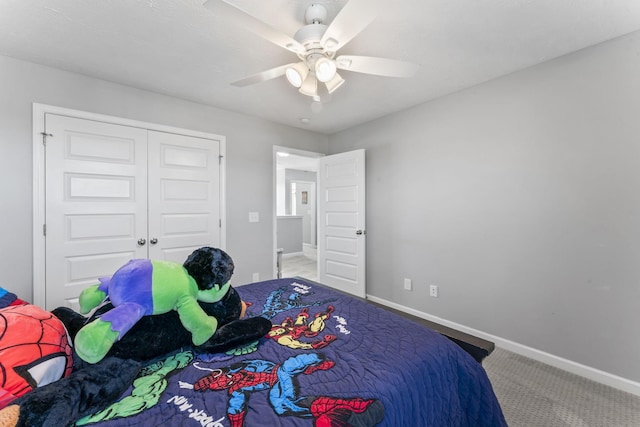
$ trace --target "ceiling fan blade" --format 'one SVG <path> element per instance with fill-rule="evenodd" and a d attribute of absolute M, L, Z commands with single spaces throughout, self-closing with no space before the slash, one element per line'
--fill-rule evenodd
<path fill-rule="evenodd" d="M 420 66 L 413 63 L 391 59 L 365 56 L 341 55 L 335 59 L 337 69 L 382 76 L 391 77 L 400 77 L 405 78 L 414 76 Z"/>
<path fill-rule="evenodd" d="M 382 0 L 349 0 L 343 8 L 338 13 L 325 32 L 321 40 L 321 45 L 326 49 L 330 51 L 335 52 L 350 41 L 368 25 L 372 22 L 375 17 L 382 11 Z"/>
<path fill-rule="evenodd" d="M 291 63 L 270 69 L 247 77 L 237 81 L 230 84 L 238 87 L 242 87 L 262 82 L 279 77 L 285 74 L 287 68 L 291 66 L 295 65 L 295 63 Z"/>
<path fill-rule="evenodd" d="M 263 38 L 277 45 L 295 53 L 305 53 L 305 47 L 293 38 L 285 34 L 236 6 L 231 4 L 224 0 L 206 0 L 203 5 L 208 9 L 216 14 L 228 19 Z"/>

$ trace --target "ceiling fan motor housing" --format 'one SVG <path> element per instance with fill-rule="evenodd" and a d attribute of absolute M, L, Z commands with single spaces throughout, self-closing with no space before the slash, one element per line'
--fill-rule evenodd
<path fill-rule="evenodd" d="M 322 37 L 327 30 L 328 26 L 324 24 L 327 17 L 327 10 L 323 5 L 317 4 L 312 4 L 306 9 L 305 18 L 307 24 L 298 30 L 294 35 L 294 39 L 304 46 L 307 52 L 298 56 L 303 60 L 312 53 L 317 54 L 321 54 L 328 57 L 333 57 L 332 52 L 327 51 L 321 44 Z"/>
<path fill-rule="evenodd" d="M 305 15 L 305 20 L 307 24 L 322 23 L 326 21 L 327 15 L 327 10 L 323 5 L 319 4 L 311 4 L 307 9 Z"/>
<path fill-rule="evenodd" d="M 295 34 L 294 39 L 303 45 L 307 50 L 312 49 L 321 49 L 322 47 L 320 43 L 321 40 L 328 27 L 328 26 L 323 24 L 317 23 L 309 24 L 300 28 Z"/>

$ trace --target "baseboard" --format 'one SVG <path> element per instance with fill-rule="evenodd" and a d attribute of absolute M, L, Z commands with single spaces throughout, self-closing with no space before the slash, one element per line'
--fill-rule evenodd
<path fill-rule="evenodd" d="M 629 393 L 640 396 L 640 383 L 603 371 L 566 359 L 538 350 L 534 348 L 475 329 L 392 302 L 368 294 L 366 298 L 372 301 L 442 325 L 490 341 L 494 342 L 496 346 L 537 361 L 580 376 L 591 380 Z"/>
<path fill-rule="evenodd" d="M 290 253 L 283 253 L 282 256 L 283 259 L 292 257 L 297 256 L 304 255 L 304 252 L 294 252 Z"/>

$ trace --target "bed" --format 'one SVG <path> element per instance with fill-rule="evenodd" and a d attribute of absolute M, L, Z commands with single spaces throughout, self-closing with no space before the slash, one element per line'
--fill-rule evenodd
<path fill-rule="evenodd" d="M 458 426 L 507 426 L 499 405 L 483 367 L 460 347 L 440 334 L 383 309 L 316 283 L 295 278 L 273 280 L 235 287 L 243 299 L 250 304 L 248 315 L 268 317 L 274 325 L 269 335 L 253 345 L 223 354 L 195 354 L 191 351 L 181 351 L 148 364 L 121 399 L 106 410 L 80 420 L 77 426 L 179 426 L 190 427 L 255 426 Z"/>

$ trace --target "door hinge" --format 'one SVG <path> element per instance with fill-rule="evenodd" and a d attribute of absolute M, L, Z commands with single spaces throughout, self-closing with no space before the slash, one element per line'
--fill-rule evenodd
<path fill-rule="evenodd" d="M 46 145 L 46 138 L 49 137 L 53 137 L 53 135 L 45 132 L 41 132 L 40 134 L 42 135 L 42 141 L 43 145 Z"/>
<path fill-rule="evenodd" d="M 222 161 L 222 160 L 224 156 L 220 155 L 219 156 L 219 165 L 221 165 Z"/>
<path fill-rule="evenodd" d="M 43 236 L 46 236 L 46 224 L 43 224 Z"/>

